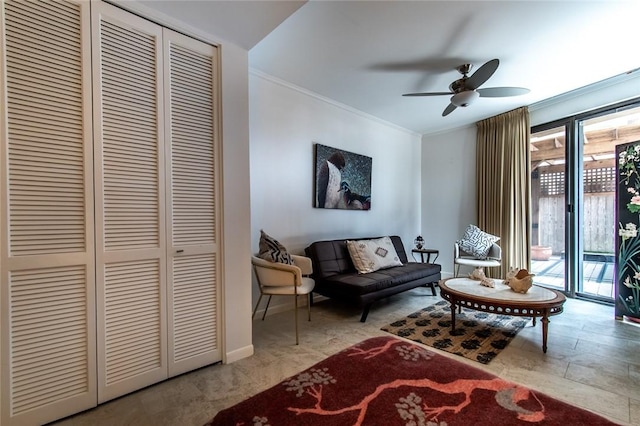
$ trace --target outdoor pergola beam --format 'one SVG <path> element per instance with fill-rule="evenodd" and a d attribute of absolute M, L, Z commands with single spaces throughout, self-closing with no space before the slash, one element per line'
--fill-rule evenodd
<path fill-rule="evenodd" d="M 607 167 L 615 167 L 615 162 L 614 158 L 609 160 L 602 160 L 590 161 L 583 164 L 583 170 L 599 169 Z M 535 163 L 532 163 L 532 167 L 531 172 L 537 169 L 541 172 L 564 172 L 566 169 L 566 165 L 562 164 L 558 165 L 545 165 L 543 166 L 539 165 L 543 162 L 539 162 Z"/>
<path fill-rule="evenodd" d="M 596 155 L 606 153 L 613 153 L 616 145 L 640 140 L 640 125 L 636 123 L 614 128 L 587 131 L 584 137 L 584 156 Z M 529 143 L 536 149 L 530 149 L 531 155 L 531 161 L 540 161 L 564 158 L 565 154 L 563 147 L 564 141 L 564 137 L 558 136 L 539 139 L 532 135 L 533 142 Z"/>
<path fill-rule="evenodd" d="M 538 151 L 531 151 L 531 161 L 539 161 L 560 159 L 565 157 L 565 153 L 564 149 L 555 148 L 554 145 L 548 144 L 545 146 L 537 144 Z M 615 146 L 609 141 L 595 142 L 592 138 L 589 144 L 585 144 L 583 151 L 584 156 L 588 156 L 615 152 Z M 615 141 L 618 144 L 635 141 L 640 139 L 640 135 L 631 135 Z"/>

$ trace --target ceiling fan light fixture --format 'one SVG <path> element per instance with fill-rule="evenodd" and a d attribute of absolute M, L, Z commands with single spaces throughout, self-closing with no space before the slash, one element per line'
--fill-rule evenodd
<path fill-rule="evenodd" d="M 499 65 L 499 59 L 492 59 L 484 64 L 475 72 L 470 77 L 468 74 L 471 68 L 471 64 L 464 64 L 456 68 L 458 72 L 462 74 L 462 78 L 457 79 L 450 84 L 448 92 L 429 92 L 411 93 L 403 94 L 403 96 L 438 96 L 445 95 L 450 96 L 450 102 L 441 115 L 445 117 L 459 107 L 466 107 L 475 102 L 477 98 L 481 97 L 486 98 L 497 98 L 523 95 L 529 93 L 529 89 L 518 87 L 500 87 L 480 88 L 495 72 Z"/>
<path fill-rule="evenodd" d="M 460 92 L 453 95 L 450 100 L 452 104 L 458 107 L 467 107 L 477 99 L 481 95 L 477 91 L 473 90 L 465 90 L 467 91 Z"/>

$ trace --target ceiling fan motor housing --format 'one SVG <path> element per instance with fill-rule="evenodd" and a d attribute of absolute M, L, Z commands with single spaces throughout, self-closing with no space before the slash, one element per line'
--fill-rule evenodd
<path fill-rule="evenodd" d="M 464 77 L 459 79 L 452 82 L 449 87 L 451 91 L 452 92 L 456 94 L 467 90 L 466 83 L 467 77 Z"/>
<path fill-rule="evenodd" d="M 453 95 L 450 100 L 452 104 L 458 107 L 467 107 L 481 95 L 477 91 L 473 90 L 466 90 L 461 92 L 460 92 Z"/>

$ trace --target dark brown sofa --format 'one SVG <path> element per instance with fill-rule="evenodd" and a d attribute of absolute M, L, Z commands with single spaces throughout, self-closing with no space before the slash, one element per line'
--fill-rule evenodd
<path fill-rule="evenodd" d="M 432 293 L 436 296 L 435 285 L 441 278 L 441 266 L 437 264 L 409 262 L 401 238 L 397 236 L 390 236 L 392 242 L 403 265 L 380 270 L 365 274 L 359 274 L 352 263 L 346 244 L 346 239 L 321 241 L 313 243 L 305 249 L 305 253 L 312 260 L 315 285 L 314 292 L 330 298 L 334 298 L 356 303 L 363 308 L 360 322 L 365 322 L 372 304 L 376 301 L 413 288 L 426 285 L 431 287 Z"/>

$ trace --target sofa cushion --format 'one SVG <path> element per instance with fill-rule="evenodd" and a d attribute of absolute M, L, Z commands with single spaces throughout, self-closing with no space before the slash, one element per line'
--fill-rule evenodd
<path fill-rule="evenodd" d="M 402 265 L 396 252 L 394 245 L 389 237 L 383 237 L 378 239 L 366 240 L 347 240 L 346 242 L 350 257 L 358 273 L 362 274 L 374 272 L 381 269 Z"/>
<path fill-rule="evenodd" d="M 334 291 L 350 297 L 357 297 L 361 296 L 422 279 L 436 275 L 438 276 L 437 281 L 441 270 L 441 265 L 437 264 L 415 263 L 406 263 L 406 264 L 365 274 L 357 274 L 354 272 L 338 274 L 329 277 L 320 283 L 316 282 L 317 290 L 322 290 L 321 286 L 332 286 Z"/>

